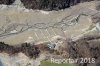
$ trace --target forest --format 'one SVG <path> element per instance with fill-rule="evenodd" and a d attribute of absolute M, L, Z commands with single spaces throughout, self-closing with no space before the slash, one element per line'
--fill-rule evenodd
<path fill-rule="evenodd" d="M 64 9 L 77 4 L 81 2 L 92 1 L 94 0 L 21 0 L 21 1 L 26 8 L 30 9 L 34 9 L 47 10 L 57 10 Z M 15 1 L 16 0 L 0 0 L 0 4 L 4 4 L 9 5 L 13 4 Z"/>

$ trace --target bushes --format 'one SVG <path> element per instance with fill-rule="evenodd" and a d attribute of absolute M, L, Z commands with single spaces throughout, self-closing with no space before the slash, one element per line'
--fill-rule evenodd
<path fill-rule="evenodd" d="M 96 63 L 98 59 L 100 62 L 99 57 L 100 59 L 100 46 L 96 45 L 100 43 L 100 39 L 99 41 L 100 37 L 99 35 L 88 35 L 86 36 L 85 36 L 76 41 L 71 41 L 67 43 L 69 44 L 65 47 L 67 47 L 67 50 L 69 54 L 70 58 L 75 58 L 73 59 L 80 58 L 94 58 L 97 60 L 95 61 Z M 87 65 L 89 62 L 85 63 L 80 64 L 82 63 L 77 63 L 77 65 L 75 66 L 87 66 Z M 90 65 L 89 66 L 91 66 L 91 62 Z M 95 62 L 94 64 L 96 64 Z"/>
<path fill-rule="evenodd" d="M 39 48 L 34 46 L 34 45 L 31 46 L 30 44 L 24 43 L 19 46 L 11 46 L 7 44 L 3 43 L 5 42 L 0 42 L 0 52 L 4 52 L 10 54 L 11 55 L 18 54 L 20 52 L 24 53 L 26 55 L 31 58 L 37 58 L 38 57 L 40 52 Z"/>
<path fill-rule="evenodd" d="M 21 0 L 25 7 L 31 9 L 37 9 L 50 10 L 58 10 L 67 8 L 73 5 L 77 5 L 75 4 L 82 2 L 91 1 L 93 0 Z"/>
<path fill-rule="evenodd" d="M 0 0 L 0 4 L 3 4 L 10 5 L 16 0 Z"/>
<path fill-rule="evenodd" d="M 21 1 L 24 5 L 26 8 L 31 9 L 36 9 L 49 10 L 58 10 L 67 8 L 73 5 L 76 5 L 77 3 L 89 1 L 94 1 L 92 0 L 21 0 Z M 0 4 L 3 4 L 10 5 L 16 1 L 14 0 L 0 0 Z"/>
<path fill-rule="evenodd" d="M 63 9 L 69 7 L 70 6 L 69 2 L 70 4 L 70 0 L 29 0 L 31 1 L 25 0 L 21 0 L 25 7 L 31 9 L 29 8 L 35 9 L 39 9 L 50 10 L 54 10 Z"/>

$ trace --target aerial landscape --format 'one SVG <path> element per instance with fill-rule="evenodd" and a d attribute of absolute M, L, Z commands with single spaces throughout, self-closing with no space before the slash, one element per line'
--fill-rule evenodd
<path fill-rule="evenodd" d="M 0 66 L 100 66 L 100 0 L 0 0 Z"/>

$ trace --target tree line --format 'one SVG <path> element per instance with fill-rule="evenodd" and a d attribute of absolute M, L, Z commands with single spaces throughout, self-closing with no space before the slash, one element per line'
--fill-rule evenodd
<path fill-rule="evenodd" d="M 94 0 L 20 0 L 24 5 L 26 8 L 31 9 L 36 9 L 49 10 L 58 10 L 67 8 L 73 5 L 75 5 L 81 2 L 92 1 Z M 14 0 L 0 0 L 0 4 L 3 4 L 10 5 L 16 1 Z"/>
<path fill-rule="evenodd" d="M 37 58 L 38 57 L 40 53 L 40 49 L 37 47 L 28 43 L 23 43 L 19 45 L 15 46 L 13 46 L 3 43 L 5 42 L 0 42 L 0 53 L 4 52 L 9 54 L 10 55 L 15 55 L 21 52 L 28 56 L 28 57 L 33 58 Z"/>

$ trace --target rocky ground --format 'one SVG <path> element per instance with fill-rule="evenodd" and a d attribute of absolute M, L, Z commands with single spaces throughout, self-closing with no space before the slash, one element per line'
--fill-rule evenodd
<path fill-rule="evenodd" d="M 80 66 L 99 66 L 100 62 L 100 19 L 100 2 L 98 1 L 87 2 L 78 4 L 67 9 L 56 11 L 48 11 L 38 10 L 26 9 L 21 2 L 22 1 L 17 0 L 17 1 L 13 3 L 15 5 L 0 5 L 0 48 L 0 59 L 4 64 L 4 66 L 36 66 L 40 65 L 40 61 L 45 60 L 43 59 L 48 60 L 49 57 L 54 56 L 59 56 L 62 58 L 82 58 L 80 57 L 86 58 L 84 57 L 90 58 L 94 58 L 96 59 L 96 63 L 92 64 L 86 63 L 81 64 L 79 63 L 73 65 Z M 56 45 L 55 48 L 51 49 L 48 46 L 48 44 L 54 44 Z M 3 3 L 2 0 L 0 3 Z M 10 1 L 13 2 L 13 1 L 14 0 Z M 45 57 L 49 56 L 48 57 L 48 58 Z"/>
<path fill-rule="evenodd" d="M 92 24 L 92 17 L 96 18 L 94 17 L 96 16 L 91 16 L 99 13 L 99 11 L 95 9 L 97 8 L 96 7 L 98 6 L 99 2 L 93 2 L 89 3 L 89 2 L 81 4 L 71 7 L 68 9 L 57 11 L 50 11 L 34 10 L 30 10 L 26 9 L 22 6 L 23 7 L 19 6 L 21 4 L 20 1 L 15 2 L 19 5 L 12 6 L 14 5 L 7 6 L 5 5 L 1 5 L 1 9 L 0 11 L 1 17 L 0 15 L 1 20 L 0 25 L 1 25 L 0 32 L 0 39 L 1 39 L 0 41 L 3 41 L 10 44 L 17 44 L 22 43 L 26 41 L 31 37 L 32 40 L 36 42 L 39 41 L 47 41 L 52 39 L 49 39 L 57 35 L 66 36 L 70 38 L 70 37 L 74 37 L 78 35 L 83 34 Z M 93 19 L 96 20 L 98 19 Z M 95 5 L 96 4 L 98 5 Z"/>

